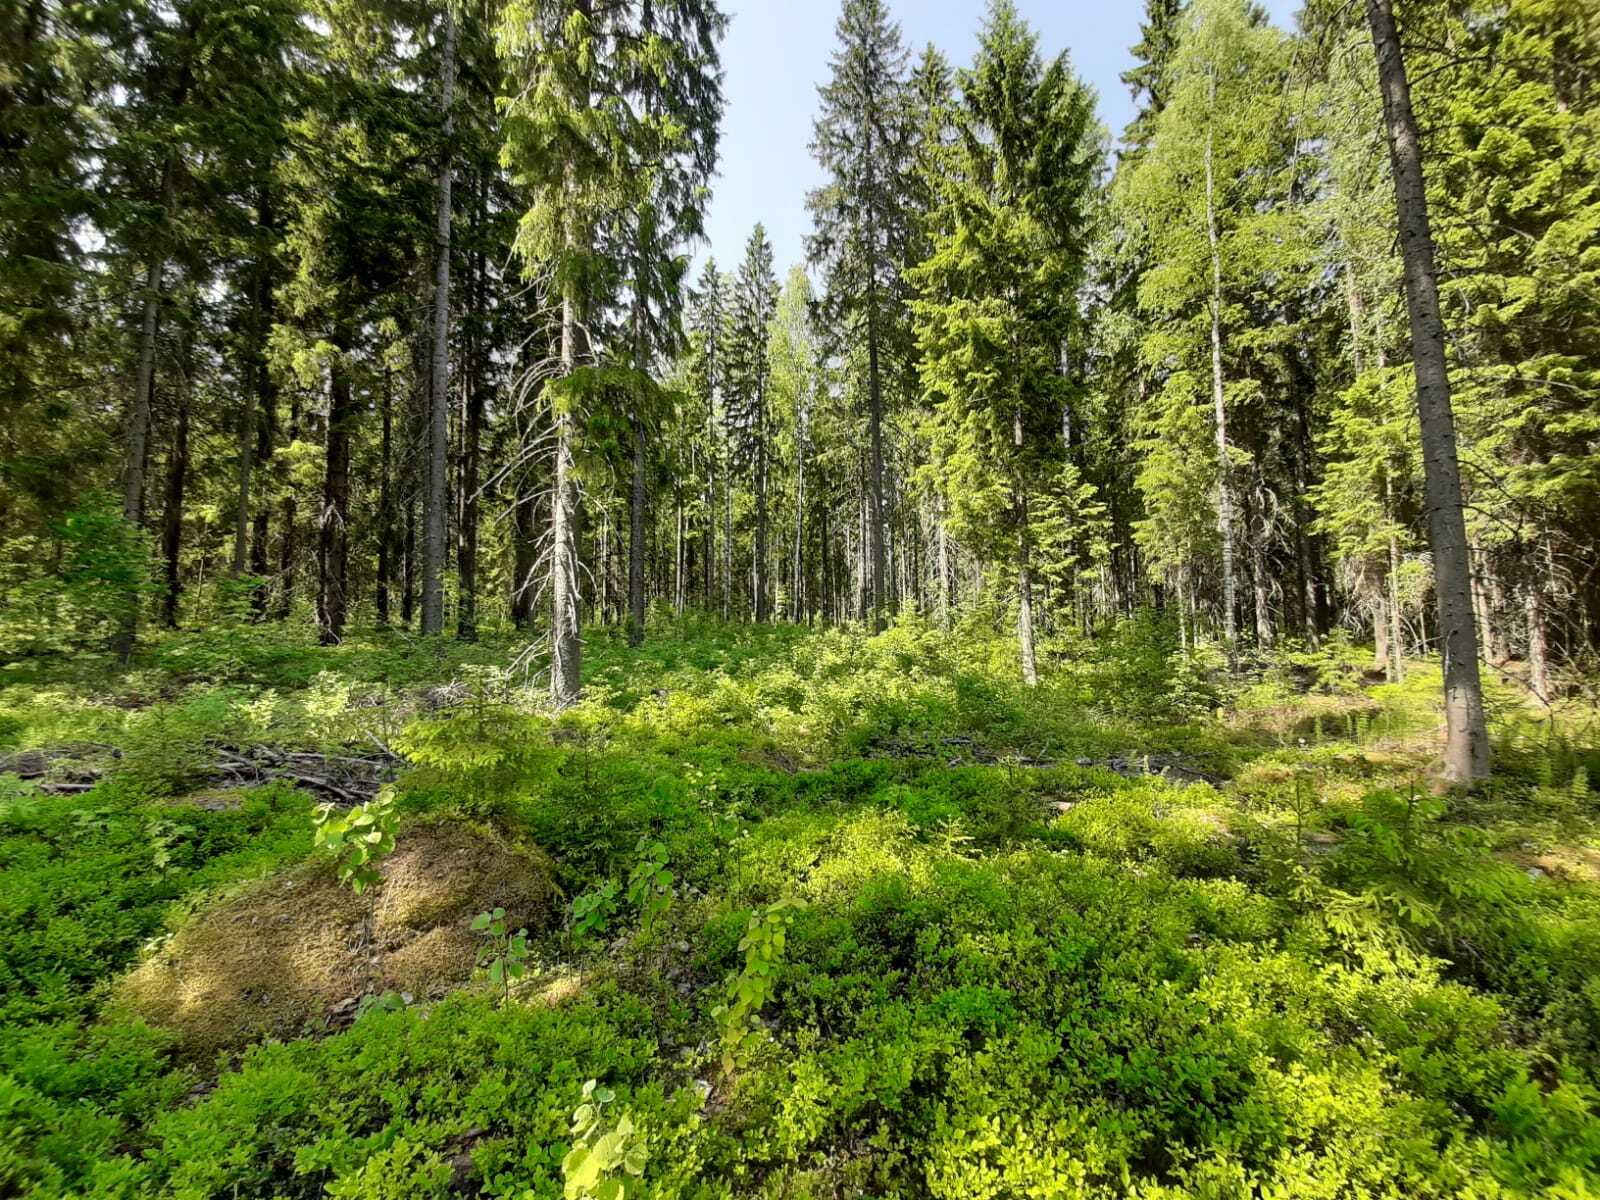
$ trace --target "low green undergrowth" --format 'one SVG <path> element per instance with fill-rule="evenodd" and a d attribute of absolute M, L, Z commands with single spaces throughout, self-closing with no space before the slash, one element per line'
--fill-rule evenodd
<path fill-rule="evenodd" d="M 1503 770 L 1478 794 L 1440 799 L 1426 788 L 1433 696 L 1423 664 L 1403 686 L 1368 685 L 1348 647 L 1288 653 L 1237 685 L 1149 615 L 1091 638 L 1063 635 L 1045 645 L 1046 681 L 1034 692 L 1014 681 L 1006 642 L 974 619 L 953 635 L 907 620 L 878 635 L 683 623 L 634 650 L 600 630 L 590 636 L 584 703 L 552 719 L 494 639 L 469 651 L 383 636 L 202 685 L 170 657 L 109 680 L 33 679 L 0 690 L 0 733 L 15 751 L 77 746 L 103 773 L 87 794 L 58 796 L 0 780 L 0 1190 L 46 1197 L 388 1197 L 745 1196 L 1590 1196 L 1600 1174 L 1600 896 L 1594 744 L 1580 719 L 1498 715 Z M 260 1045 L 206 1068 L 178 1066 L 170 1034 L 115 1016 L 102 1004 L 111 981 L 201 904 L 312 855 L 313 798 L 281 784 L 242 791 L 217 808 L 170 800 L 204 781 L 215 748 L 265 744 L 349 751 L 377 740 L 411 760 L 393 795 L 399 847 L 418 822 L 471 821 L 551 856 L 566 920 L 522 939 L 490 910 L 459 932 L 480 945 L 481 979 L 441 999 L 374 995 L 328 1033 Z"/>

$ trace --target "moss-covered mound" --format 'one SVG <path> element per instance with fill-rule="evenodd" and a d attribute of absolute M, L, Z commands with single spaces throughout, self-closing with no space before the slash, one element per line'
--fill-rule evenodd
<path fill-rule="evenodd" d="M 155 953 L 117 983 L 116 1007 L 178 1034 L 185 1053 L 200 1058 L 270 1036 L 293 1036 L 352 1013 L 362 994 L 390 989 L 420 998 L 436 998 L 467 980 L 475 967 L 479 941 L 467 928 L 474 913 L 503 906 L 513 927 L 543 928 L 553 916 L 555 889 L 549 864 L 542 856 L 512 848 L 490 833 L 458 824 L 439 824 L 406 830 L 383 870 L 383 883 L 369 896 L 357 897 L 339 884 L 326 864 L 314 863 L 260 881 L 192 916 Z"/>

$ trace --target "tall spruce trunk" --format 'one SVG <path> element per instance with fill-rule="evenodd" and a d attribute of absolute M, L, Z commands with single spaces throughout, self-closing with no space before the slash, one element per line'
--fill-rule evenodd
<path fill-rule="evenodd" d="M 556 444 L 552 502 L 552 558 L 551 698 L 556 708 L 565 708 L 577 700 L 580 692 L 581 648 L 577 495 L 573 444 L 575 432 L 569 407 L 563 405 L 556 418 Z M 578 303 L 575 283 L 568 282 L 562 304 L 561 357 L 563 377 L 569 378 L 577 367 Z"/>
<path fill-rule="evenodd" d="M 326 434 L 325 473 L 318 543 L 318 639 L 326 646 L 341 643 L 348 612 L 348 573 L 352 429 L 359 417 L 359 406 L 354 402 L 348 359 L 348 335 L 342 331 L 336 335 Z"/>
<path fill-rule="evenodd" d="M 276 617 L 281 620 L 289 618 L 293 607 L 299 557 L 298 531 L 298 507 L 296 495 L 292 487 L 286 490 L 282 503 L 280 519 L 281 529 L 279 548 L 279 587 Z M 300 436 L 300 421 L 299 392 L 292 391 L 286 442 L 292 445 Z"/>
<path fill-rule="evenodd" d="M 475 318 L 469 329 L 465 367 L 460 472 L 460 512 L 457 547 L 458 604 L 457 636 L 461 641 L 477 640 L 477 609 L 482 439 L 485 410 L 483 374 L 482 322 Z M 473 249 L 470 278 L 470 303 L 473 314 L 481 314 L 484 306 L 484 257 L 481 249 Z M 484 206 L 482 180 L 480 176 L 473 230 L 475 241 Z"/>
<path fill-rule="evenodd" d="M 805 477 L 804 439 L 801 432 L 803 421 L 796 421 L 795 470 L 796 474 L 794 548 L 793 553 L 790 620 L 801 621 L 805 620 L 807 593 L 804 566 L 804 525 Z"/>
<path fill-rule="evenodd" d="M 509 601 L 510 613 L 514 627 L 519 630 L 526 630 L 531 627 L 537 586 L 536 576 L 537 560 L 537 522 L 536 499 L 532 491 L 524 488 L 518 496 L 513 512 L 512 574 Z"/>
<path fill-rule="evenodd" d="M 270 504 L 258 498 L 250 535 L 250 571 L 258 580 L 252 598 L 255 620 L 260 621 L 267 616 L 269 588 L 267 582 L 270 571 Z M 257 375 L 258 392 L 255 418 L 253 425 L 257 440 L 254 455 L 255 471 L 259 473 L 267 470 L 273 455 L 276 432 L 276 391 L 270 372 L 264 368 Z"/>
<path fill-rule="evenodd" d="M 253 388 L 245 394 L 239 429 L 239 462 L 234 537 L 231 566 L 234 575 L 242 575 L 246 571 L 249 532 L 252 519 L 251 490 L 260 426 L 267 406 L 270 377 L 266 360 L 271 296 L 270 255 L 263 249 L 255 265 L 251 288 L 250 351 Z M 264 183 L 257 187 L 257 228 L 272 233 L 272 218 L 269 190 Z"/>
<path fill-rule="evenodd" d="M 636 261 L 632 322 L 634 368 L 636 373 L 634 403 L 632 418 L 632 447 L 628 568 L 628 644 L 636 647 L 644 641 L 645 621 L 645 511 L 647 502 L 645 473 L 646 451 L 644 414 L 644 375 L 647 367 L 644 302 L 642 296 L 642 264 Z"/>
<path fill-rule="evenodd" d="M 177 629 L 182 588 L 181 559 L 184 509 L 189 463 L 190 387 L 188 373 L 190 369 L 188 340 L 186 335 L 184 353 L 184 376 L 177 381 L 175 392 L 172 444 L 168 464 L 162 520 L 162 551 L 164 566 L 163 625 L 169 629 Z"/>
<path fill-rule="evenodd" d="M 1471 594 L 1471 571 L 1465 527 L 1453 415 L 1419 137 L 1412 106 L 1406 68 L 1390 0 L 1367 0 L 1366 9 L 1374 44 L 1392 166 L 1411 335 L 1425 473 L 1425 495 L 1433 560 L 1444 682 L 1444 703 L 1447 737 L 1441 773 L 1449 783 L 1468 785 L 1487 777 L 1490 757 L 1479 672 L 1478 645 Z"/>
<path fill-rule="evenodd" d="M 1391 648 L 1389 675 L 1392 682 L 1403 682 L 1405 647 L 1402 628 L 1402 614 L 1399 587 L 1399 575 L 1401 567 L 1401 557 L 1398 540 L 1394 532 L 1393 496 L 1391 478 L 1386 470 L 1384 478 L 1384 493 L 1385 515 L 1389 522 L 1387 583 L 1388 587 L 1388 616 L 1390 624 L 1389 637 Z"/>
<path fill-rule="evenodd" d="M 752 580 L 754 617 L 756 622 L 763 623 L 769 619 L 768 597 L 768 502 L 767 489 L 768 459 L 765 434 L 765 374 L 757 381 L 755 422 L 756 444 L 755 479 L 756 502 Z"/>
<path fill-rule="evenodd" d="M 122 516 L 135 529 L 142 527 L 144 519 L 145 477 L 155 381 L 155 364 L 160 313 L 160 289 L 167 259 L 165 249 L 154 249 L 145 273 L 135 385 L 128 401 L 123 423 Z M 132 654 L 137 637 L 140 599 L 132 596 L 110 645 L 113 652 L 124 658 Z M 161 197 L 164 210 L 170 208 L 174 191 L 173 176 L 174 166 L 169 155 L 163 166 Z"/>
<path fill-rule="evenodd" d="M 868 325 L 870 459 L 869 465 L 866 512 L 868 554 L 866 564 L 871 574 L 865 590 L 873 631 L 881 631 L 885 626 L 885 583 L 886 561 L 884 541 L 883 492 L 882 404 L 876 305 L 876 276 L 869 282 Z"/>
<path fill-rule="evenodd" d="M 231 566 L 232 573 L 237 576 L 245 572 L 248 553 L 248 534 L 251 518 L 251 502 L 250 497 L 255 448 L 257 440 L 255 426 L 258 419 L 257 404 L 259 385 L 246 389 L 240 416 L 238 437 L 239 441 L 237 486 Z M 252 378 L 265 374 L 266 366 L 258 352 L 251 369 Z M 260 295 L 253 302 L 259 311 Z"/>
<path fill-rule="evenodd" d="M 947 524 L 944 515 L 944 503 L 942 495 L 939 500 L 939 511 L 936 522 L 938 590 L 938 616 L 940 627 L 945 630 L 950 629 L 953 603 L 951 568 Z"/>
<path fill-rule="evenodd" d="M 731 466 L 724 473 L 723 498 L 724 502 L 723 561 L 723 619 L 731 619 L 732 607 L 733 569 L 733 498 L 732 471 Z"/>
<path fill-rule="evenodd" d="M 391 618 L 391 585 L 394 569 L 393 457 L 393 412 L 391 379 L 387 368 L 384 372 L 380 402 L 380 418 L 381 422 L 377 546 L 377 574 L 375 590 L 375 610 L 378 626 L 388 628 Z"/>
<path fill-rule="evenodd" d="M 1531 689 L 1540 701 L 1547 704 L 1553 699 L 1548 622 L 1548 608 L 1545 597 L 1546 582 L 1553 576 L 1553 555 L 1547 536 L 1535 555 L 1545 561 L 1531 564 L 1527 576 L 1524 594 L 1524 611 L 1527 630 L 1529 679 Z"/>
<path fill-rule="evenodd" d="M 1221 544 L 1223 634 L 1229 670 L 1236 671 L 1238 667 L 1234 515 L 1221 348 L 1221 318 L 1222 296 L 1220 246 L 1216 212 L 1213 160 L 1214 129 L 1208 124 L 1204 157 L 1207 234 L 1211 261 L 1210 334 L 1213 402 L 1218 471 L 1218 525 Z M 1210 82 L 1210 104 L 1215 108 L 1215 75 L 1213 70 Z"/>
<path fill-rule="evenodd" d="M 1018 631 L 1021 666 L 1024 682 L 1030 688 L 1036 686 L 1038 681 L 1030 547 L 1026 502 L 1019 498 L 1017 504 L 1021 525 L 1019 533 L 1019 554 L 1017 571 L 1019 596 Z"/>
<path fill-rule="evenodd" d="M 455 54 L 456 30 L 449 2 L 443 5 L 440 100 L 443 119 L 441 152 L 436 194 L 435 267 L 430 395 L 428 412 L 427 465 L 424 517 L 421 631 L 425 636 L 443 633 L 443 579 L 446 557 L 449 386 L 450 269 L 453 165 Z"/>

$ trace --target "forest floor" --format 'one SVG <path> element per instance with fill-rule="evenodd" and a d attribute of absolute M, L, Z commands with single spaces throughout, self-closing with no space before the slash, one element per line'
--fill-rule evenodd
<path fill-rule="evenodd" d="M 129 671 L 93 661 L 10 664 L 0 675 L 0 1195 L 242 1197 L 638 1196 L 1597 1196 L 1600 1188 L 1600 722 L 1575 700 L 1551 716 L 1497 686 L 1491 696 L 1497 774 L 1472 796 L 1438 797 L 1425 784 L 1438 739 L 1437 667 L 1413 662 L 1403 684 L 1374 683 L 1351 647 L 1273 658 L 1231 683 L 1152 619 L 1045 643 L 1039 689 L 1019 685 L 1012 642 L 976 619 L 950 634 L 911 620 L 880 634 L 663 622 L 642 648 L 590 631 L 583 703 L 552 718 L 512 662 L 510 639 L 469 646 L 376 634 L 330 650 L 250 627 L 158 639 Z M 378 884 L 356 895 L 312 838 L 316 806 L 389 805 L 398 827 Z"/>

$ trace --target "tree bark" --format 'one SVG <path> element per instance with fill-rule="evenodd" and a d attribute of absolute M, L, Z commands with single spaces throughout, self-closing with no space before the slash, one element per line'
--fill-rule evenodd
<path fill-rule="evenodd" d="M 869 400 L 870 454 L 866 510 L 869 580 L 864 590 L 870 607 L 872 630 L 881 631 L 885 626 L 885 556 L 883 518 L 883 468 L 881 383 L 874 279 L 870 287 L 874 295 L 869 299 L 868 320 Z"/>
<path fill-rule="evenodd" d="M 464 641 L 477 641 L 477 574 L 479 543 L 482 439 L 485 407 L 483 380 L 482 322 L 475 318 L 469 329 L 463 387 L 464 412 L 461 442 L 460 509 L 457 550 L 458 604 L 457 637 Z M 483 253 L 474 249 L 470 279 L 472 312 L 480 315 L 483 308 Z M 480 188 L 478 209 L 481 215 L 483 201 Z"/>
<path fill-rule="evenodd" d="M 511 583 L 510 612 L 514 627 L 519 630 L 531 628 L 536 584 L 535 574 L 537 563 L 537 520 L 535 496 L 525 489 L 517 499 L 513 513 L 513 566 Z"/>
<path fill-rule="evenodd" d="M 647 368 L 641 263 L 636 262 L 633 307 L 634 366 L 636 374 L 632 431 L 632 447 L 628 573 L 628 644 L 636 647 L 644 641 L 645 621 L 645 510 L 647 501 L 645 473 L 646 453 L 644 415 L 644 375 Z"/>
<path fill-rule="evenodd" d="M 756 623 L 765 623 L 769 616 L 767 592 L 768 578 L 768 501 L 767 490 L 768 460 L 765 432 L 765 375 L 757 383 L 755 426 L 756 455 L 755 474 L 756 503 L 752 581 L 754 616 Z"/>
<path fill-rule="evenodd" d="M 796 482 L 795 497 L 793 575 L 790 620 L 803 621 L 806 608 L 806 594 L 804 564 L 804 514 L 805 494 L 804 417 L 796 421 L 795 440 L 795 462 Z"/>
<path fill-rule="evenodd" d="M 1212 383 L 1216 446 L 1218 462 L 1218 523 L 1221 542 L 1222 592 L 1222 611 L 1224 646 L 1230 671 L 1238 670 L 1234 546 L 1234 521 L 1221 346 L 1221 317 L 1222 295 L 1220 246 L 1216 214 L 1213 157 L 1214 131 L 1208 123 L 1204 160 L 1208 244 L 1210 249 L 1212 282 L 1210 318 Z M 1213 69 L 1210 85 L 1210 103 L 1215 108 L 1215 77 Z"/>
<path fill-rule="evenodd" d="M 1391 647 L 1389 677 L 1394 683 L 1403 681 L 1405 672 L 1404 661 L 1405 645 L 1403 635 L 1401 606 L 1399 588 L 1399 574 L 1401 566 L 1401 557 L 1398 540 L 1393 530 L 1393 501 L 1391 480 L 1386 471 L 1384 480 L 1385 502 L 1385 511 L 1391 526 L 1388 538 L 1388 568 L 1387 573 L 1388 595 L 1388 617 L 1390 624 L 1390 643 Z"/>
<path fill-rule="evenodd" d="M 1544 583 L 1547 573 L 1539 569 L 1542 564 L 1535 563 L 1528 572 L 1524 600 L 1524 609 L 1527 628 L 1529 679 L 1534 694 L 1543 703 L 1549 704 L 1553 697 L 1550 658 L 1547 606 L 1545 602 Z M 1540 556 L 1549 564 L 1551 556 L 1547 541 Z"/>
<path fill-rule="evenodd" d="M 297 498 L 292 487 L 287 489 L 282 502 L 279 569 L 280 585 L 277 609 L 277 619 L 287 619 L 292 612 L 296 582 L 299 551 Z M 290 415 L 286 440 L 291 444 L 300 438 L 300 414 L 298 392 L 291 392 Z"/>
<path fill-rule="evenodd" d="M 162 528 L 162 550 L 164 566 L 163 624 L 169 629 L 177 629 L 182 587 L 181 558 L 185 495 L 189 464 L 189 427 L 190 413 L 189 380 L 187 375 L 178 380 L 175 390 L 173 436 L 165 489 Z M 190 367 L 186 334 L 183 368 L 186 373 Z"/>
<path fill-rule="evenodd" d="M 341 643 L 348 614 L 348 564 L 352 428 L 360 413 L 353 399 L 347 354 L 349 337 L 341 332 L 336 338 L 337 353 L 333 364 L 326 438 L 326 454 L 322 510 L 319 523 L 318 556 L 319 579 L 318 604 L 319 641 L 326 646 Z"/>
<path fill-rule="evenodd" d="M 136 529 L 142 528 L 144 520 L 145 476 L 155 381 L 155 363 L 160 312 L 160 290 L 166 259 L 165 248 L 153 250 L 145 274 L 135 386 L 129 400 L 123 423 L 122 512 L 124 519 Z M 128 606 L 111 646 L 113 652 L 124 658 L 131 656 L 137 637 L 140 601 L 136 595 Z M 161 194 L 163 209 L 170 209 L 173 196 L 173 165 L 169 155 L 163 167 Z"/>
<path fill-rule="evenodd" d="M 952 605 L 952 581 L 947 527 L 943 511 L 943 496 L 939 498 L 939 511 L 936 521 L 938 586 L 938 616 L 940 627 L 947 631 L 951 628 Z"/>
<path fill-rule="evenodd" d="M 573 446 L 575 434 L 570 406 L 563 405 L 556 418 L 556 449 L 552 501 L 552 570 L 551 689 L 552 701 L 558 710 L 576 702 L 580 694 L 581 650 L 577 500 Z M 578 302 L 576 282 L 568 282 L 562 304 L 561 357 L 563 377 L 570 378 L 578 363 Z"/>
<path fill-rule="evenodd" d="M 393 424 L 391 379 L 385 369 L 380 404 L 381 436 L 380 446 L 377 548 L 377 575 L 375 593 L 375 609 L 378 626 L 388 628 L 391 618 L 391 584 L 394 568 L 393 558 L 394 528 L 392 471 L 393 467 Z"/>
<path fill-rule="evenodd" d="M 1027 531 L 1027 515 L 1025 502 L 1019 499 L 1018 506 L 1022 521 L 1018 567 L 1019 606 L 1018 627 L 1021 665 L 1024 682 L 1030 688 L 1038 684 L 1029 538 Z"/>
<path fill-rule="evenodd" d="M 428 460 L 424 506 L 424 528 L 421 633 L 434 636 L 443 632 L 443 576 L 446 560 L 449 382 L 450 279 L 456 30 L 450 4 L 443 4 L 440 101 L 443 118 L 441 156 L 436 193 L 435 267 L 431 377 L 428 417 Z"/>
<path fill-rule="evenodd" d="M 235 576 L 244 574 L 247 564 L 248 534 L 251 521 L 251 489 L 260 424 L 266 405 L 270 379 L 266 358 L 270 302 L 270 252 L 263 248 L 255 265 L 252 282 L 250 347 L 253 390 L 246 393 L 240 420 L 238 486 L 231 570 Z M 257 188 L 257 229 L 271 235 L 272 219 L 268 191 L 264 184 Z"/>
<path fill-rule="evenodd" d="M 1488 776 L 1489 746 L 1486 731 L 1471 592 L 1471 578 L 1453 416 L 1420 145 L 1401 45 L 1395 24 L 1391 0 L 1366 0 L 1366 9 L 1374 43 L 1393 174 L 1410 325 L 1425 473 L 1425 493 L 1434 570 L 1444 681 L 1444 702 L 1447 736 L 1442 772 L 1447 782 L 1468 785 Z"/>

